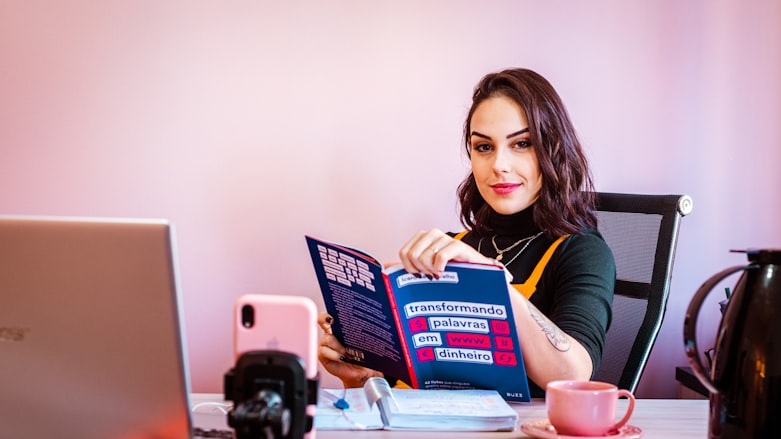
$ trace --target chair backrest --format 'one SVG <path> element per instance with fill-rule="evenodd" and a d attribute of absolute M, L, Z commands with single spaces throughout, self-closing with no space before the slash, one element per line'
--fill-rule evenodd
<path fill-rule="evenodd" d="M 622 388 L 635 391 L 661 326 L 667 303 L 680 219 L 692 211 L 692 199 L 685 195 L 651 195 L 604 193 L 597 193 L 598 217 L 598 228 L 614 254 L 617 272 L 612 320 L 607 337 L 600 368 L 595 376 L 596 380 L 613 383 Z"/>

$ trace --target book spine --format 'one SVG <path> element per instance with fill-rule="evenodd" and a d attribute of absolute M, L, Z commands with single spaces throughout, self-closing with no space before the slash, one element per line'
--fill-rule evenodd
<path fill-rule="evenodd" d="M 412 360 L 410 351 L 407 344 L 407 340 L 405 336 L 400 313 L 397 306 L 389 276 L 383 272 L 383 277 L 389 298 L 389 301 L 395 324 L 397 329 L 401 347 L 405 362 L 407 366 L 409 376 L 412 383 L 408 383 L 411 387 L 416 389 L 419 388 L 418 379 Z"/>

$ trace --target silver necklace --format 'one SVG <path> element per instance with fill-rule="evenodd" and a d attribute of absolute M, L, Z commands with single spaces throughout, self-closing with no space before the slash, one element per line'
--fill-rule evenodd
<path fill-rule="evenodd" d="M 526 248 L 538 237 L 544 233 L 540 232 L 535 235 L 524 238 L 516 242 L 510 246 L 500 251 L 497 246 L 494 240 L 496 236 L 495 234 L 491 240 L 494 247 L 498 254 L 496 258 L 497 261 L 501 261 L 502 257 L 502 254 L 510 250 L 526 240 L 526 244 L 503 266 L 508 266 L 523 253 Z M 478 243 L 478 252 L 482 254 L 481 251 L 482 242 L 485 237 L 481 237 L 480 241 Z"/>

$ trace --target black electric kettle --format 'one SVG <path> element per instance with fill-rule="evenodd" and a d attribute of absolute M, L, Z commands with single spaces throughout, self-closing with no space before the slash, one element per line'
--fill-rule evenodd
<path fill-rule="evenodd" d="M 781 249 L 745 250 L 750 264 L 728 268 L 714 275 L 703 284 L 694 295 L 686 313 L 684 328 L 685 350 L 695 375 L 710 392 L 709 438 L 781 438 Z M 717 284 L 728 276 L 739 271 L 743 271 L 732 293 L 718 329 L 710 374 L 703 365 L 696 341 L 697 316 L 704 299 Z"/>

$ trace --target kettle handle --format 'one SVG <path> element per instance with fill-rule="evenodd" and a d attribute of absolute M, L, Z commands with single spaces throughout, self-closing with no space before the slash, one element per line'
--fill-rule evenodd
<path fill-rule="evenodd" d="M 707 296 L 716 285 L 731 274 L 752 267 L 752 265 L 743 265 L 727 268 L 717 273 L 703 283 L 695 293 L 690 303 L 686 312 L 684 324 L 684 341 L 685 351 L 695 375 L 704 386 L 712 393 L 718 393 L 718 390 L 707 372 L 700 358 L 696 338 L 697 320 L 701 306 Z"/>

